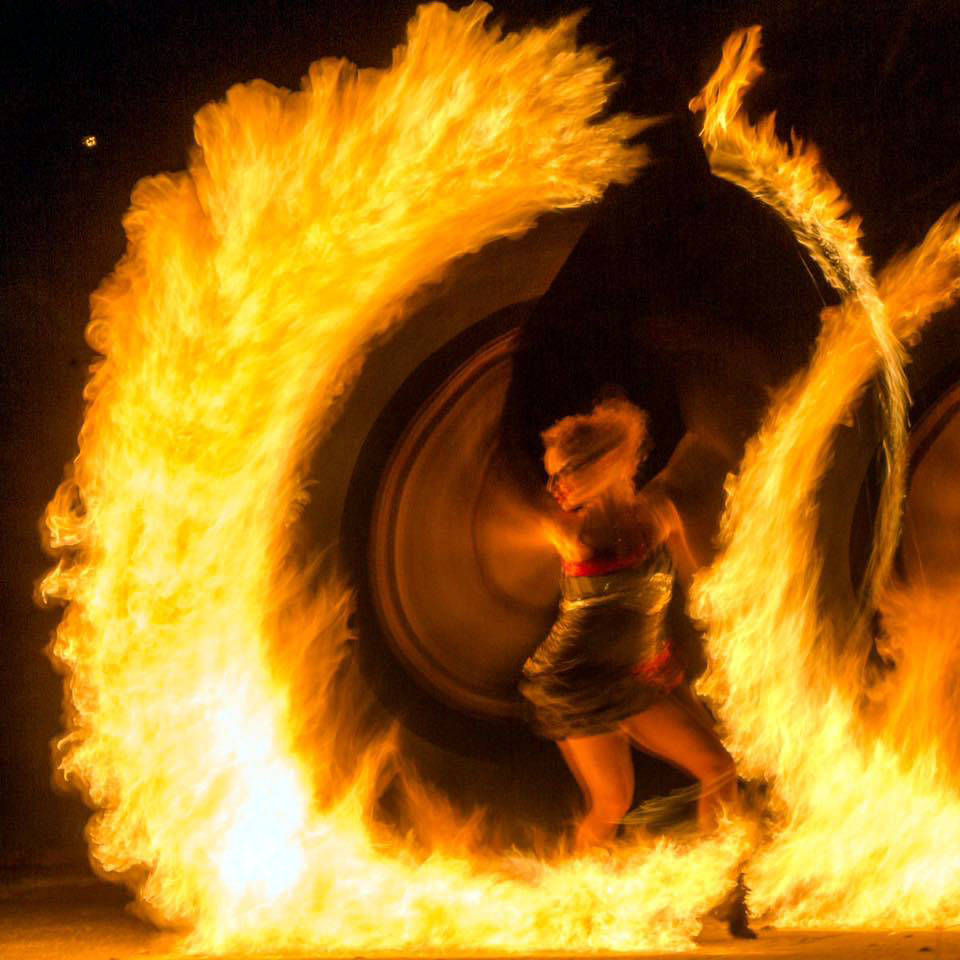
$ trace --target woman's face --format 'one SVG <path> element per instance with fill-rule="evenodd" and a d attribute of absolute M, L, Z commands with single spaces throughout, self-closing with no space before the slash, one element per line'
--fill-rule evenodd
<path fill-rule="evenodd" d="M 604 447 L 576 456 L 569 456 L 554 445 L 545 450 L 544 465 L 548 476 L 547 489 L 564 511 L 576 511 L 589 501 L 596 499 L 625 481 L 631 483 L 637 463 L 629 464 L 622 444 L 611 447 Z"/>

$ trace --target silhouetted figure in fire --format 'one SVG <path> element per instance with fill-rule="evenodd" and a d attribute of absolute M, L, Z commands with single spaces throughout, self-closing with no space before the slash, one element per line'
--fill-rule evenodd
<path fill-rule="evenodd" d="M 632 745 L 676 764 L 699 780 L 698 821 L 703 830 L 714 828 L 721 805 L 731 808 L 738 802 L 735 764 L 715 732 L 710 715 L 691 692 L 684 654 L 669 630 L 667 615 L 674 589 L 675 571 L 688 578 L 696 566 L 680 516 L 661 474 L 638 490 L 634 480 L 649 447 L 646 414 L 625 399 L 611 399 L 596 405 L 590 414 L 565 417 L 543 433 L 548 489 L 557 503 L 545 515 L 546 533 L 563 560 L 562 596 L 559 615 L 547 638 L 526 662 L 521 690 L 532 704 L 539 731 L 557 742 L 584 795 L 588 809 L 577 829 L 576 846 L 580 850 L 611 842 L 633 799 Z"/>

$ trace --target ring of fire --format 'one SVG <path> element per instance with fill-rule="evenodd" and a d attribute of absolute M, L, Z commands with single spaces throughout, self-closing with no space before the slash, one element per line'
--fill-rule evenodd
<path fill-rule="evenodd" d="M 588 201 L 641 167 L 642 151 L 625 145 L 644 124 L 622 116 L 592 124 L 609 91 L 608 65 L 574 45 L 574 20 L 505 37 L 483 26 L 489 8 L 478 3 L 455 14 L 438 4 L 420 9 L 390 70 L 357 72 L 344 63 L 321 61 L 294 95 L 259 82 L 237 87 L 196 116 L 197 152 L 187 173 L 143 181 L 127 217 L 128 253 L 94 297 L 89 340 L 102 357 L 92 372 L 78 456 L 46 514 L 47 543 L 60 557 L 41 592 L 69 602 L 51 653 L 66 674 L 67 730 L 57 746 L 58 771 L 97 811 L 88 829 L 93 859 L 106 875 L 126 881 L 157 922 L 189 928 L 194 946 L 210 951 L 281 945 L 350 951 L 376 948 L 629 950 L 685 947 L 751 846 L 746 823 L 688 844 L 632 838 L 614 857 L 490 862 L 440 805 L 425 806 L 435 830 L 426 851 L 385 835 L 364 813 L 390 758 L 390 738 L 365 745 L 348 776 L 336 762 L 336 684 L 346 661 L 348 596 L 336 581 L 297 561 L 293 541 L 305 456 L 329 423 L 371 340 L 401 320 L 405 303 L 457 256 L 527 228 L 541 212 Z M 958 232 L 955 214 L 944 215 L 921 246 L 872 277 L 842 196 L 809 148 L 780 145 L 770 124 L 754 129 L 739 112 L 744 89 L 759 75 L 757 30 L 733 37 L 697 108 L 706 110 L 705 141 L 715 170 L 777 207 L 846 295 L 841 307 L 828 312 L 812 365 L 780 395 L 729 491 L 722 558 L 698 581 L 696 608 L 710 626 L 711 671 L 705 679 L 742 770 L 774 782 L 773 824 L 747 866 L 754 911 L 778 923 L 899 926 L 960 921 L 960 880 L 951 851 L 960 848 L 955 719 L 943 715 L 957 592 L 888 591 L 883 600 L 897 671 L 893 681 L 864 688 L 865 624 L 832 624 L 817 616 L 813 498 L 837 426 L 878 369 L 885 381 L 891 479 L 869 580 L 879 598 L 895 547 L 904 408 L 899 346 L 958 293 Z"/>

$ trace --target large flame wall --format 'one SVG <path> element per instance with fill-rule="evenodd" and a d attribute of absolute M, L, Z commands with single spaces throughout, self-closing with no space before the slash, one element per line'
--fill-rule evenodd
<path fill-rule="evenodd" d="M 823 329 L 809 367 L 779 396 L 729 488 L 723 531 L 724 553 L 697 581 L 697 612 L 710 623 L 713 669 L 704 686 L 719 705 L 742 771 L 772 780 L 778 812 L 774 833 L 754 856 L 749 869 L 754 908 L 786 924 L 918 926 L 960 919 L 960 771 L 951 760 L 952 696 L 944 696 L 956 655 L 956 635 L 930 614 L 941 605 L 958 608 L 957 585 L 942 586 L 935 598 L 927 588 L 892 587 L 889 573 L 897 538 L 903 484 L 906 395 L 901 343 L 915 340 L 932 314 L 953 303 L 960 282 L 957 209 L 950 210 L 930 231 L 920 247 L 892 262 L 874 279 L 859 246 L 859 224 L 813 148 L 795 139 L 791 150 L 776 140 L 772 116 L 753 128 L 743 115 L 742 94 L 759 74 L 759 30 L 755 27 L 728 40 L 722 65 L 693 106 L 705 110 L 704 140 L 712 168 L 779 210 L 845 298 L 840 308 L 823 311 Z M 820 615 L 816 493 L 829 463 L 833 438 L 875 376 L 884 390 L 888 470 L 865 597 L 900 612 L 886 626 L 899 632 L 897 670 L 887 689 L 878 689 L 867 668 L 870 606 L 844 623 Z M 917 615 L 904 618 L 902 607 L 913 604 Z"/>
<path fill-rule="evenodd" d="M 609 92 L 608 64 L 574 45 L 574 20 L 508 37 L 483 27 L 489 8 L 478 3 L 455 14 L 439 4 L 420 9 L 389 71 L 357 71 L 341 61 L 316 63 L 297 94 L 259 82 L 237 87 L 196 116 L 196 154 L 187 173 L 142 181 L 125 222 L 129 251 L 93 299 L 89 341 L 101 355 L 90 380 L 79 453 L 46 515 L 49 545 L 61 556 L 42 592 L 69 602 L 51 652 L 66 675 L 67 729 L 57 748 L 58 773 L 97 810 L 88 830 L 92 856 L 102 872 L 128 882 L 151 917 L 192 931 L 192 945 L 207 950 L 247 947 L 631 950 L 685 946 L 746 855 L 749 831 L 737 823 L 718 835 L 685 843 L 634 839 L 615 856 L 491 862 L 449 844 L 418 852 L 374 829 L 365 813 L 366 783 L 378 764 L 375 747 L 356 782 L 336 784 L 328 740 L 303 750 L 302 720 L 292 708 L 293 665 L 306 649 L 334 664 L 342 652 L 346 598 L 335 582 L 318 590 L 291 550 L 306 461 L 373 340 L 402 320 L 406 301 L 456 258 L 498 237 L 519 234 L 546 210 L 588 202 L 640 169 L 643 153 L 625 144 L 644 124 L 624 116 L 593 123 Z M 892 425 L 903 413 L 896 341 L 912 334 L 957 290 L 956 222 L 946 217 L 918 251 L 888 268 L 873 287 L 865 259 L 854 264 L 861 285 L 827 321 L 811 368 L 786 391 L 751 448 L 727 509 L 725 553 L 698 585 L 700 611 L 710 620 L 713 668 L 707 680 L 743 770 L 774 781 L 775 818 L 748 869 L 755 907 L 777 923 L 954 923 L 960 916 L 960 803 L 937 737 L 906 737 L 905 683 L 885 691 L 880 718 L 869 730 L 860 710 L 862 636 L 847 642 L 817 616 L 813 498 L 834 430 L 884 358 Z M 844 217 L 836 194 L 817 214 L 828 227 Z M 745 127 L 735 150 L 774 134 Z"/>

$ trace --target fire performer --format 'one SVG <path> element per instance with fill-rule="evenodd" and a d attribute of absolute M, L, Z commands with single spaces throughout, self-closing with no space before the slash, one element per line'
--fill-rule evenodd
<path fill-rule="evenodd" d="M 690 577 L 696 566 L 684 528 L 662 472 L 638 490 L 635 479 L 650 448 L 646 414 L 624 398 L 600 401 L 589 414 L 564 417 L 542 434 L 550 500 L 544 515 L 545 532 L 563 561 L 562 594 L 559 615 L 546 639 L 525 663 L 521 691 L 531 703 L 539 732 L 556 741 L 583 793 L 588 808 L 575 833 L 578 851 L 611 842 L 633 799 L 634 776 L 630 752 L 632 745 L 685 769 L 699 781 L 698 820 L 701 830 L 714 829 L 721 806 L 732 807 L 738 802 L 735 764 L 717 735 L 709 713 L 692 692 L 682 650 L 669 632 L 667 614 L 677 576 Z"/>

